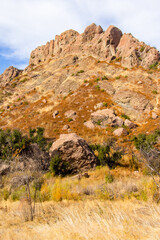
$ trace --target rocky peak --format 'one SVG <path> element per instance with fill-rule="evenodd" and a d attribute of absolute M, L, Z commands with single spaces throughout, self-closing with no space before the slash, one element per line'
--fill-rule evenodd
<path fill-rule="evenodd" d="M 3 73 L 3 74 L 0 75 L 0 86 L 6 86 L 12 79 L 16 77 L 20 74 L 21 70 L 18 69 L 12 66 L 8 67 Z"/>
<path fill-rule="evenodd" d="M 107 40 L 106 44 L 109 45 L 115 45 L 113 46 L 117 47 L 123 34 L 122 34 L 121 30 L 116 27 L 112 25 L 110 25 L 108 29 L 106 31 L 104 35 L 106 36 Z"/>
<path fill-rule="evenodd" d="M 117 52 L 116 57 L 122 59 L 122 64 L 123 66 L 131 68 L 131 67 L 139 65 L 145 68 L 149 67 L 152 64 L 160 60 L 160 55 L 158 51 L 154 48 L 147 45 L 143 42 L 140 42 L 130 34 L 123 34 L 122 38 L 121 38 L 117 48 Z"/>
<path fill-rule="evenodd" d="M 59 35 L 56 35 L 55 40 L 50 41 L 45 45 L 37 48 L 31 53 L 30 64 L 36 65 L 47 60 L 47 59 L 57 57 L 63 57 L 69 54 L 73 54 L 73 53 L 82 57 L 83 53 L 89 56 L 91 55 L 101 60 L 105 60 L 108 62 L 119 59 L 118 60 L 122 66 L 130 68 L 140 66 L 144 68 L 148 68 L 152 64 L 160 60 L 160 53 L 154 48 L 149 46 L 142 42 L 140 42 L 130 34 L 122 34 L 121 30 L 116 27 L 112 25 L 104 32 L 101 26 L 97 26 L 94 22 L 91 25 L 87 26 L 83 33 L 79 34 L 77 31 L 71 30 L 66 31 Z"/>
<path fill-rule="evenodd" d="M 95 36 L 96 34 L 100 34 L 103 33 L 103 30 L 101 26 L 100 25 L 98 26 L 94 23 L 90 24 L 92 25 L 87 26 L 83 34 L 83 42 L 92 40 Z"/>

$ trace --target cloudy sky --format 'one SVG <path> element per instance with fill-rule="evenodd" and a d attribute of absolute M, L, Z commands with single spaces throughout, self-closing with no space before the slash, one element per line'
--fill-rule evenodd
<path fill-rule="evenodd" d="M 8 67 L 12 65 L 21 69 L 28 65 L 29 61 L 30 52 L 39 45 L 45 44 L 49 40 L 54 39 L 56 35 L 68 29 L 73 29 L 83 33 L 86 26 L 94 22 L 95 23 L 102 26 L 105 31 L 110 24 L 117 26 L 124 32 L 130 33 L 140 40 L 155 47 L 160 50 L 160 0 L 79 0 L 0 0 L 0 74 Z"/>

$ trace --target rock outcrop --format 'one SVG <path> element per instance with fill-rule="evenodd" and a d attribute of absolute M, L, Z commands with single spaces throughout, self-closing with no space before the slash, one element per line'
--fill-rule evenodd
<path fill-rule="evenodd" d="M 39 47 L 32 51 L 29 63 L 35 65 L 36 65 L 49 59 L 55 57 L 65 56 L 67 54 L 71 54 L 75 53 L 78 56 L 82 57 L 82 53 L 89 56 L 90 55 L 97 57 L 103 60 L 107 60 L 109 62 L 113 60 L 121 62 L 121 65 L 130 68 L 137 66 L 141 66 L 147 68 L 152 64 L 157 63 L 160 59 L 160 53 L 154 48 L 149 46 L 142 42 L 140 42 L 130 34 L 122 34 L 121 30 L 112 25 L 105 31 L 99 26 L 93 23 L 85 29 L 84 33 L 80 34 L 77 31 L 71 30 L 66 31 L 59 35 L 56 35 L 55 40 L 52 40 L 45 45 Z"/>
<path fill-rule="evenodd" d="M 68 164 L 68 170 L 72 173 L 77 173 L 79 172 L 88 170 L 93 167 L 96 166 L 97 160 L 96 156 L 94 154 L 90 149 L 88 145 L 85 140 L 81 138 L 74 133 L 70 133 L 72 134 L 62 134 L 58 140 L 53 143 L 50 149 L 50 156 L 53 157 L 56 155 L 58 155 L 61 157 L 62 161 L 66 161 Z"/>
<path fill-rule="evenodd" d="M 5 87 L 10 81 L 19 75 L 22 71 L 12 66 L 10 66 L 10 67 L 6 69 L 3 73 L 3 74 L 0 75 L 0 85 L 1 87 Z"/>
<path fill-rule="evenodd" d="M 143 94 L 132 91 L 126 89 L 122 89 L 122 90 L 117 91 L 115 95 L 113 96 L 113 100 L 124 109 L 126 113 L 130 115 L 132 117 L 136 119 L 139 118 L 137 119 L 141 118 L 144 113 L 149 113 L 153 108 L 152 104 L 150 103 L 149 99 L 146 98 Z"/>
<path fill-rule="evenodd" d="M 106 126 L 107 124 L 111 124 L 114 118 L 115 118 L 115 114 L 113 110 L 109 109 L 102 109 L 104 110 L 99 110 L 95 112 L 94 111 L 91 115 L 91 120 L 93 124 L 97 124 L 102 126 Z"/>

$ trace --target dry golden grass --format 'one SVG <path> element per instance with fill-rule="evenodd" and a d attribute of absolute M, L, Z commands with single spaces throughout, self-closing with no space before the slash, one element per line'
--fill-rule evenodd
<path fill-rule="evenodd" d="M 8 210 L 5 210 L 5 205 L 1 203 L 0 216 L 0 240 L 45 240 L 73 240 L 71 239 L 80 240 L 130 240 L 134 239 L 141 240 L 159 240 L 160 236 L 160 224 L 159 220 L 160 216 L 160 206 L 158 205 L 146 203 L 139 203 L 136 201 L 118 201 L 114 202 L 93 200 L 95 201 L 74 202 L 70 201 L 64 201 L 60 203 L 50 202 L 42 203 L 44 204 L 38 206 L 40 210 L 33 222 L 25 222 L 21 204 L 19 202 L 13 203 L 8 203 Z"/>

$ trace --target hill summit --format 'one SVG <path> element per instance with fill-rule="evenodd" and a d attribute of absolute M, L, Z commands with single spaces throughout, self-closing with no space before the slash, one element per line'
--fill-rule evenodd
<path fill-rule="evenodd" d="M 111 25 L 105 32 L 101 27 L 93 23 L 87 27 L 82 34 L 72 30 L 68 30 L 57 36 L 45 45 L 38 47 L 31 52 L 29 66 L 22 71 L 10 66 L 0 77 L 0 125 L 2 129 L 11 128 L 19 128 L 26 132 L 31 127 L 35 127 L 40 126 L 45 128 L 45 133 L 47 137 L 56 138 L 62 133 L 74 132 L 83 137 L 94 138 L 95 133 L 103 131 L 105 137 L 113 134 L 112 126 L 115 127 L 117 122 L 119 127 L 123 126 L 124 119 L 120 120 L 121 116 L 125 116 L 133 122 L 129 124 L 137 124 L 138 128 L 133 128 L 133 132 L 145 129 L 151 131 L 155 129 L 159 123 L 159 103 L 160 89 L 159 85 L 160 77 L 160 54 L 158 50 L 139 41 L 130 34 L 122 33 L 120 29 Z M 103 112 L 106 108 L 114 113 L 113 118 L 108 117 Z M 92 118 L 96 115 L 96 120 Z M 101 112 L 96 113 L 96 110 Z"/>

